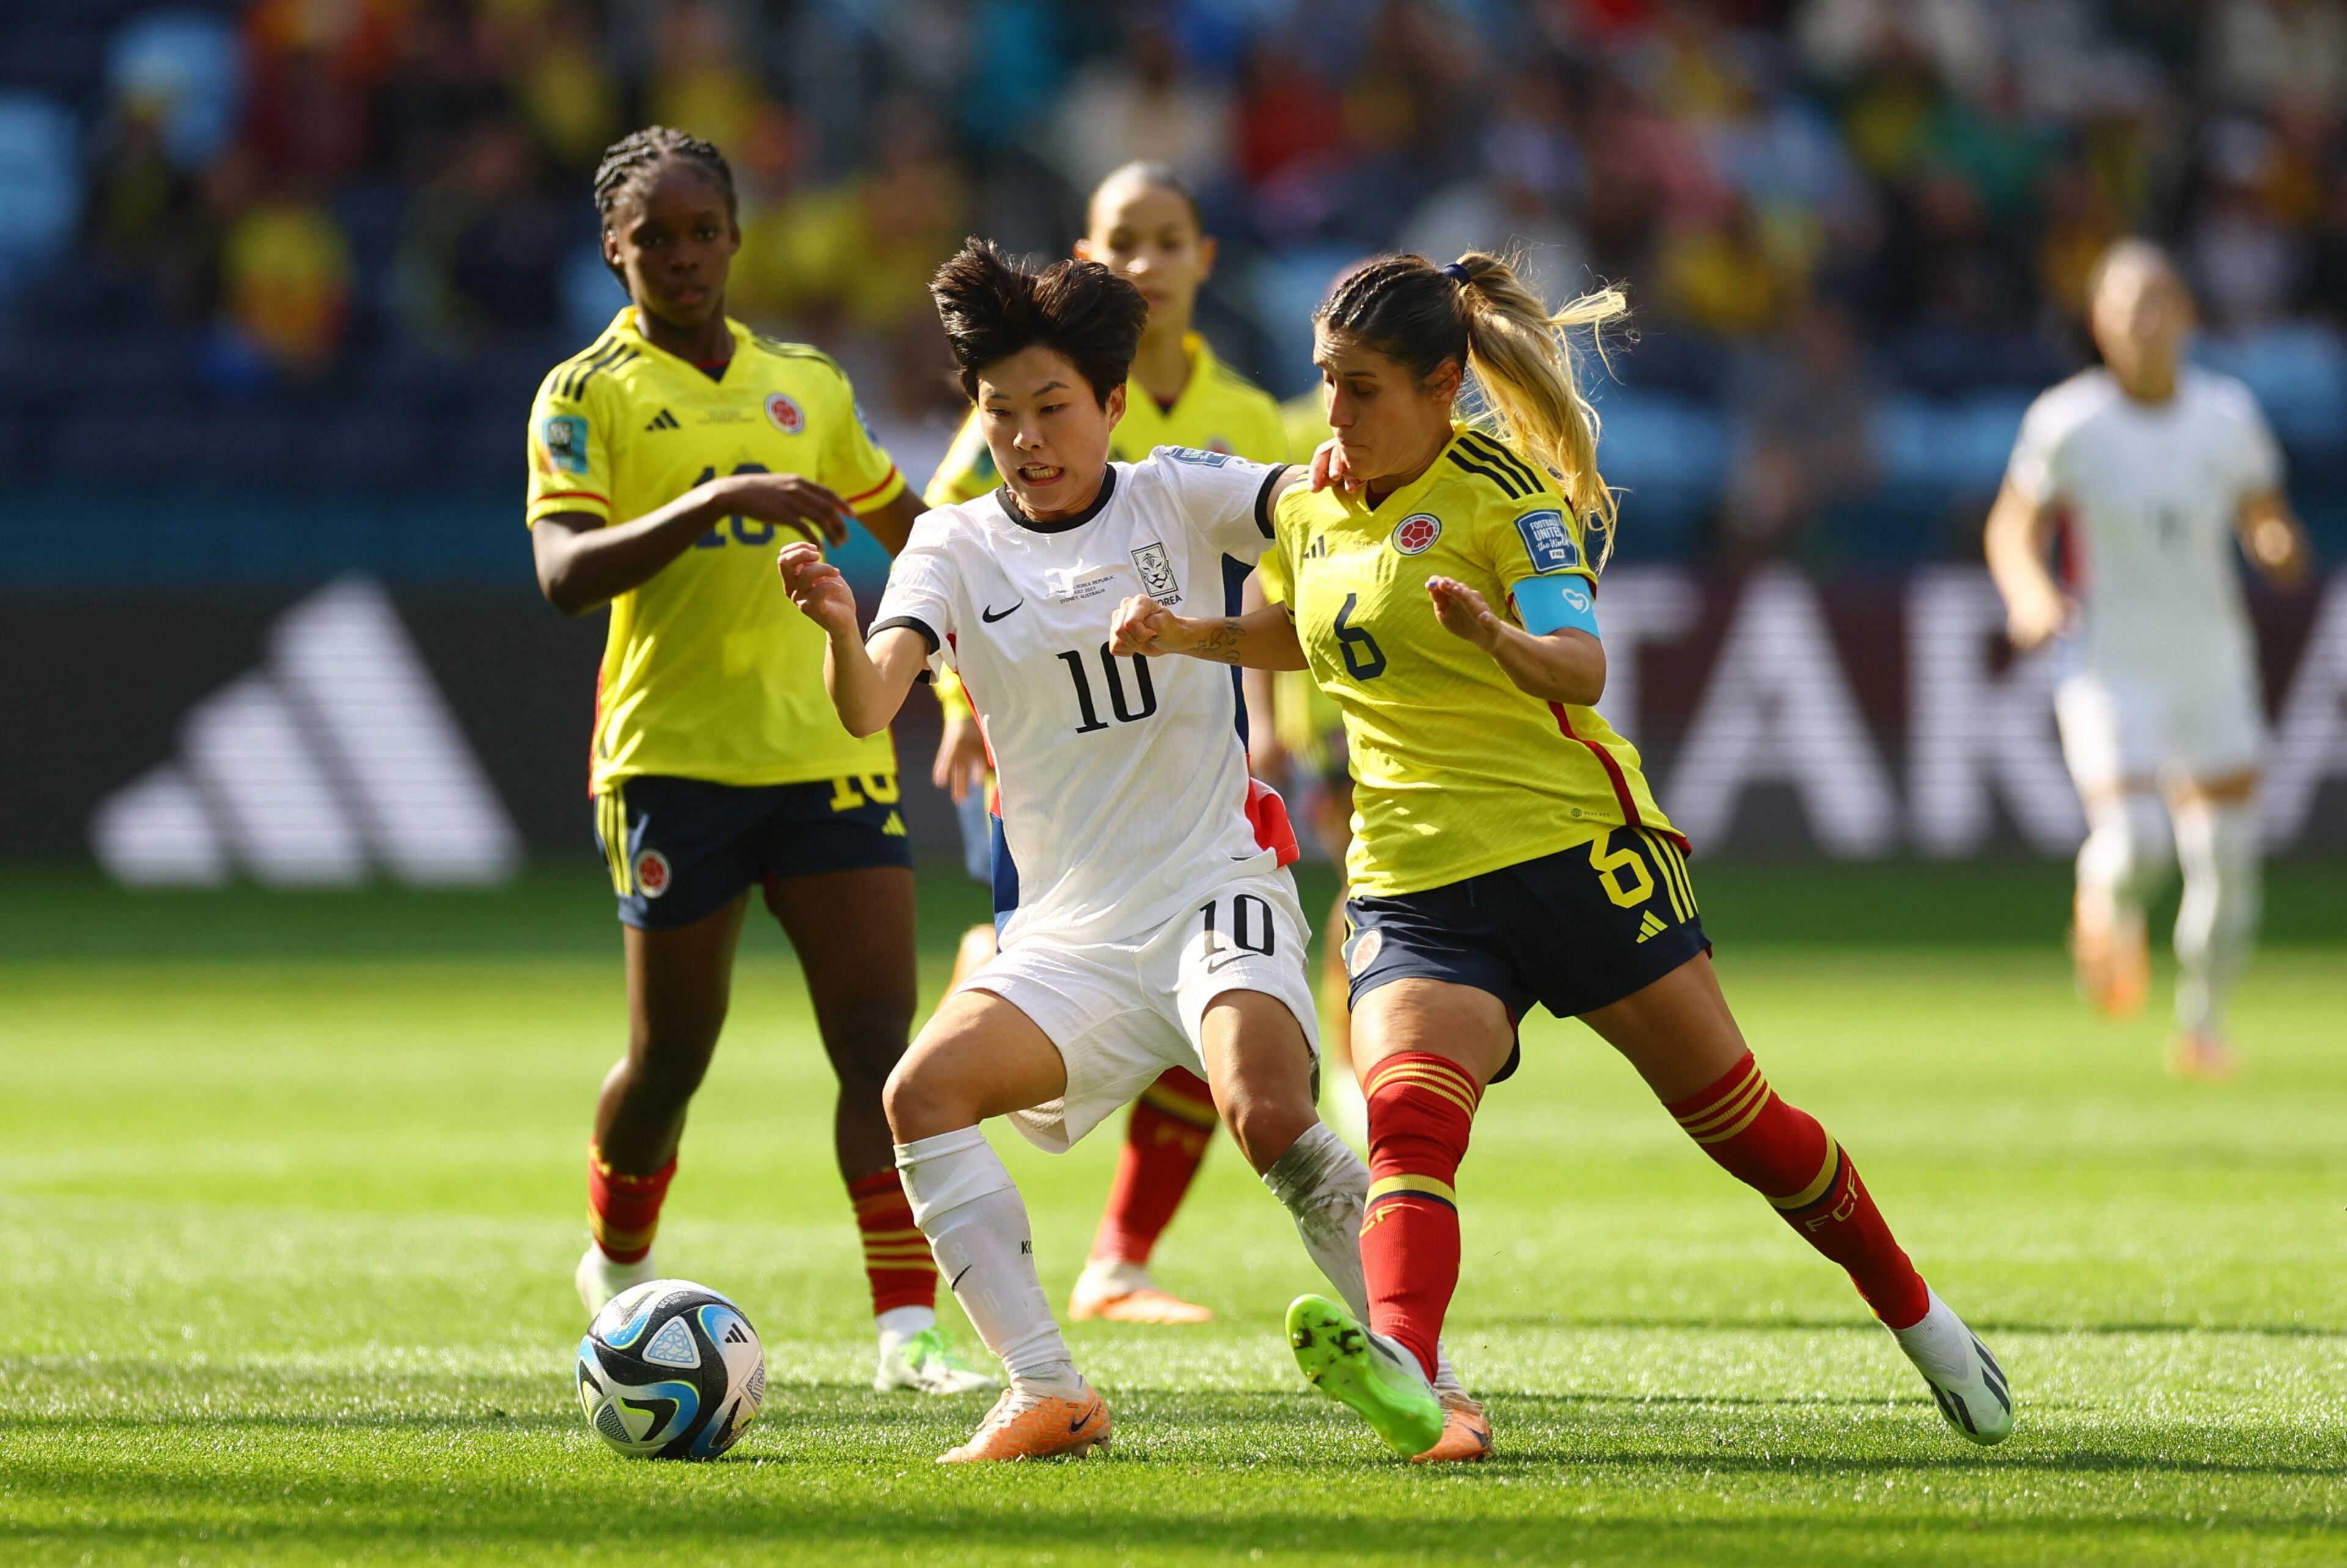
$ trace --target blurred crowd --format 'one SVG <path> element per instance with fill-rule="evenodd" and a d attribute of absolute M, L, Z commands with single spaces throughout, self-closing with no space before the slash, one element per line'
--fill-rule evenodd
<path fill-rule="evenodd" d="M 2165 238 L 2184 261 L 2205 309 L 2204 357 L 2250 380 L 2298 459 L 2302 505 L 2321 529 L 2347 512 L 2347 4 L 2340 0 L 10 0 L 0 32 L 0 469 L 9 485 L 323 486 L 369 462 L 374 484 L 518 488 L 520 413 L 539 372 L 588 340 L 620 302 L 599 256 L 588 181 L 602 147 L 637 123 L 667 122 L 718 141 L 737 169 L 746 241 L 732 296 L 737 315 L 838 353 L 897 444 L 923 450 L 955 413 L 923 281 L 966 231 L 1042 252 L 1068 245 L 1089 183 L 1127 158 L 1163 159 L 1196 183 L 1225 250 L 1203 322 L 1227 356 L 1284 396 L 1309 389 L 1307 313 L 1337 270 L 1367 251 L 1522 247 L 1553 295 L 1614 280 L 1629 287 L 1638 335 L 1611 354 L 1605 460 L 1652 554 L 1889 568 L 1963 548 L 2027 397 L 2084 360 L 2080 292 L 2096 254 L 2129 231 Z"/>

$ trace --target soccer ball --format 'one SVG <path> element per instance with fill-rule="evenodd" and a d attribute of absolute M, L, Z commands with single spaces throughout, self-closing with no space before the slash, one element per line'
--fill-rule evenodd
<path fill-rule="evenodd" d="M 578 1390 L 587 1422 L 614 1450 L 630 1457 L 712 1459 L 728 1450 L 754 1419 L 764 1393 L 765 1369 L 762 1345 L 745 1317 L 731 1300 L 695 1283 L 659 1279 L 634 1286 L 616 1296 L 598 1314 L 578 1348 Z"/>

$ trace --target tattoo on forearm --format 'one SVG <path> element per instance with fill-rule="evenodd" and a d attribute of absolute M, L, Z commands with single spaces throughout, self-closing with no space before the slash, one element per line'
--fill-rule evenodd
<path fill-rule="evenodd" d="M 1238 620 L 1225 618 L 1210 622 L 1203 640 L 1194 651 L 1195 655 L 1211 661 L 1235 664 L 1240 661 L 1241 623 Z"/>

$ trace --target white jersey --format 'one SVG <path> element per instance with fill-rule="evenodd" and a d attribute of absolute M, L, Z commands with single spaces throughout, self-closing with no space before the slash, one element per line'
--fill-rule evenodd
<path fill-rule="evenodd" d="M 2024 500 L 2064 513 L 2083 614 L 2072 654 L 2086 672 L 2163 679 L 2254 667 L 2253 650 L 2232 548 L 2242 502 L 2279 487 L 2283 474 L 2280 451 L 2250 392 L 2234 379 L 2187 367 L 2169 400 L 2155 406 L 2128 398 L 2106 369 L 2082 373 L 2043 394 L 2029 409 L 2012 458 L 2006 480 Z"/>
<path fill-rule="evenodd" d="M 1036 935 L 1106 943 L 1155 928 L 1226 880 L 1276 871 L 1276 853 L 1259 845 L 1247 813 L 1248 776 L 1235 670 L 1191 658 L 1111 657 L 1110 619 L 1123 598 L 1144 593 L 1188 616 L 1237 615 L 1243 579 L 1272 538 L 1267 502 L 1282 468 L 1188 448 L 1160 448 L 1138 464 L 1111 463 L 1096 502 L 1075 518 L 1038 524 L 1016 513 L 1008 487 L 923 514 L 893 567 L 873 628 L 910 627 L 928 641 L 933 665 L 951 665 L 964 681 L 996 766 L 1000 835 L 996 850 L 996 905 L 1005 949 Z"/>

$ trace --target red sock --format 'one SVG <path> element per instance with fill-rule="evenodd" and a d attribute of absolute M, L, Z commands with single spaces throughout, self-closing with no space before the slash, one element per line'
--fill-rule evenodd
<path fill-rule="evenodd" d="M 938 1273 L 928 1242 L 917 1224 L 897 1173 L 891 1167 L 846 1184 L 863 1244 L 864 1264 L 871 1291 L 875 1315 L 905 1307 L 934 1307 Z"/>
<path fill-rule="evenodd" d="M 675 1157 L 651 1174 L 636 1175 L 616 1171 L 604 1163 L 596 1145 L 590 1140 L 589 1179 L 589 1221 L 593 1241 L 612 1261 L 624 1264 L 641 1261 L 651 1249 L 666 1193 L 676 1170 Z"/>
<path fill-rule="evenodd" d="M 1195 1176 L 1218 1119 L 1207 1083 L 1186 1069 L 1169 1068 L 1133 1104 L 1120 1163 L 1091 1255 L 1093 1259 L 1145 1264 Z"/>
<path fill-rule="evenodd" d="M 1410 1348 L 1430 1379 L 1436 1373 L 1439 1337 L 1460 1268 L 1460 1235 L 1453 1183 L 1468 1145 L 1480 1091 L 1467 1073 L 1450 1060 L 1428 1053 L 1405 1052 L 1387 1057 L 1372 1069 L 1362 1084 L 1368 1099 L 1371 1180 L 1359 1246 L 1372 1316 L 1370 1327 Z"/>
<path fill-rule="evenodd" d="M 1852 1163 L 1815 1119 L 1777 1097 L 1748 1051 L 1727 1073 L 1701 1092 L 1666 1106 L 1682 1126 L 1723 1168 L 1768 1198 L 1786 1221 L 1819 1253 L 1846 1268 L 1861 1296 L 1887 1326 L 1901 1329 L 1922 1319 L 1928 1308 L 1926 1287 L 1861 1183 Z"/>

